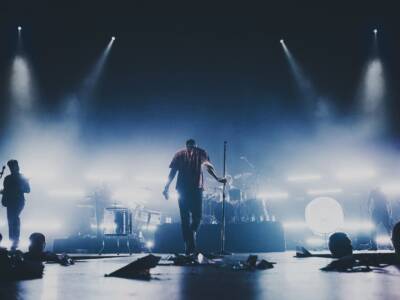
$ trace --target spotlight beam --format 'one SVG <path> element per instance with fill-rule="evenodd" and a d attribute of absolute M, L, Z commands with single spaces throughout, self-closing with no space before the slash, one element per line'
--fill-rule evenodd
<path fill-rule="evenodd" d="M 22 40 L 22 26 L 17 26 L 18 33 L 17 50 L 11 66 L 10 81 L 9 92 L 13 114 L 16 115 L 19 123 L 27 121 L 31 115 L 36 97 L 36 92 L 37 90 L 29 58 L 25 55 Z"/>
<path fill-rule="evenodd" d="M 84 82 L 83 87 L 81 91 L 81 97 L 85 99 L 86 98 L 90 98 L 103 71 L 110 53 L 113 44 L 115 40 L 115 39 L 114 35 L 110 40 L 108 44 L 95 64 L 93 68 L 89 74 Z"/>
<path fill-rule="evenodd" d="M 297 85 L 301 92 L 303 97 L 312 105 L 316 100 L 316 95 L 315 90 L 310 81 L 304 73 L 301 67 L 288 48 L 284 40 L 282 38 L 280 42 L 282 46 L 292 73 L 295 79 Z"/>
<path fill-rule="evenodd" d="M 21 55 L 23 51 L 22 38 L 22 27 L 20 26 L 17 27 L 18 33 L 17 50 L 17 54 L 20 55 Z"/>

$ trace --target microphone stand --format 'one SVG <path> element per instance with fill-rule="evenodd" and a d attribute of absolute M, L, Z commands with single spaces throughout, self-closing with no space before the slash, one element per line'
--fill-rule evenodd
<path fill-rule="evenodd" d="M 4 166 L 3 166 L 0 172 L 0 179 L 3 177 L 4 173 L 6 167 Z"/>
<path fill-rule="evenodd" d="M 226 223 L 225 212 L 226 192 L 226 182 L 224 182 L 223 185 L 222 204 L 222 211 L 221 230 L 221 246 L 220 255 L 230 255 L 230 253 L 226 252 L 225 249 L 225 235 Z M 227 141 L 224 141 L 224 146 L 223 165 L 223 178 L 227 177 L 226 176 L 226 159 Z"/>

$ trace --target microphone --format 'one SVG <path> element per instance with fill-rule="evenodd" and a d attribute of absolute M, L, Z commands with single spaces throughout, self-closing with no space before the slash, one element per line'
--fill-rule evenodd
<path fill-rule="evenodd" d="M 0 173 L 0 177 L 1 179 L 3 175 L 6 167 L 3 165 L 2 169 Z"/>

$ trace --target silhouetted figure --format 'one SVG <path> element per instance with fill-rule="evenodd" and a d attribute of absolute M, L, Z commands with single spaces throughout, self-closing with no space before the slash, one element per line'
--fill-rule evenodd
<path fill-rule="evenodd" d="M 391 210 L 388 201 L 382 191 L 377 187 L 371 191 L 368 201 L 368 206 L 372 223 L 375 225 L 374 228 L 371 239 L 371 250 L 377 250 L 377 246 L 376 239 L 378 227 L 381 223 L 390 237 L 391 233 L 392 226 L 391 219 Z"/>
<path fill-rule="evenodd" d="M 168 199 L 169 187 L 175 176 L 178 173 L 176 188 L 179 195 L 179 206 L 181 218 L 181 222 L 183 237 L 185 244 L 185 254 L 195 253 L 196 249 L 196 233 L 201 223 L 202 211 L 202 195 L 204 183 L 202 167 L 205 166 L 208 172 L 213 178 L 222 183 L 226 182 L 226 178 L 221 178 L 216 175 L 213 165 L 210 162 L 209 157 L 206 151 L 198 147 L 193 139 L 186 140 L 186 149 L 181 150 L 176 153 L 170 165 L 170 171 L 166 185 L 163 193 L 166 199 Z"/>
<path fill-rule="evenodd" d="M 353 250 L 351 241 L 347 235 L 346 233 L 340 232 L 336 232 L 329 237 L 329 249 L 332 255 L 332 257 L 336 258 L 340 258 L 345 256 L 352 255 Z"/>
<path fill-rule="evenodd" d="M 30 192 L 30 188 L 28 180 L 24 178 L 20 172 L 20 169 L 17 160 L 11 160 L 7 162 L 7 164 L 10 170 L 11 174 L 5 177 L 3 184 L 4 188 L 2 192 L 2 205 L 7 208 L 7 215 L 9 231 L 9 238 L 12 242 L 12 246 L 11 249 L 14 250 L 18 248 L 20 233 L 20 214 L 24 207 L 25 203 L 25 199 L 24 194 Z"/>
<path fill-rule="evenodd" d="M 341 232 L 337 232 L 330 235 L 328 243 L 328 247 L 331 253 L 332 254 L 313 254 L 304 247 L 297 247 L 296 252 L 296 257 L 312 257 L 335 258 L 341 258 L 346 256 L 350 256 L 353 254 L 353 250 L 351 241 L 346 233 Z"/>
<path fill-rule="evenodd" d="M 44 265 L 40 262 L 30 261 L 25 260 L 23 255 L 21 251 L 16 250 L 12 251 L 8 251 L 6 248 L 0 247 L 0 281 L 9 280 L 17 280 L 41 278 L 43 274 Z M 2 240 L 2 235 L 0 233 L 0 244 Z"/>
<path fill-rule="evenodd" d="M 393 228 L 392 233 L 392 243 L 395 250 L 395 252 L 400 258 L 400 222 L 397 222 Z"/>
<path fill-rule="evenodd" d="M 0 252 L 6 250 L 6 248 L 2 247 L 1 248 L 1 244 L 3 237 L 1 233 L 0 234 Z"/>
<path fill-rule="evenodd" d="M 70 265 L 74 263 L 72 259 L 66 255 L 59 256 L 54 253 L 49 251 L 45 251 L 46 243 L 44 234 L 40 233 L 32 233 L 29 238 L 30 242 L 29 251 L 23 254 L 23 256 L 26 261 L 37 262 L 53 262 L 58 263 L 64 265 Z"/>
<path fill-rule="evenodd" d="M 314 254 L 303 247 L 297 247 L 296 252 L 296 257 L 302 258 L 309 257 L 338 258 L 337 260 L 334 260 L 321 270 L 328 271 L 353 272 L 364 272 L 373 270 L 369 267 L 380 267 L 388 265 L 399 265 L 400 263 L 399 255 L 391 252 L 379 253 L 353 253 L 351 241 L 345 233 L 341 232 L 336 232 L 329 237 L 329 248 L 332 254 Z M 393 237 L 392 235 L 393 244 L 400 248 L 400 224 L 398 222 L 396 230 L 393 230 Z"/>

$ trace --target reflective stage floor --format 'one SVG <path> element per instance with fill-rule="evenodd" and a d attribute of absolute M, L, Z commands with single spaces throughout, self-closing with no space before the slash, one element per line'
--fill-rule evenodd
<path fill-rule="evenodd" d="M 64 267 L 53 264 L 46 264 L 44 277 L 40 279 L 24 281 L 13 283 L 0 282 L 0 299 L 47 299 L 51 300 L 64 299 L 88 300 L 93 299 L 166 299 L 170 300 L 179 299 L 310 299 L 400 299 L 400 272 L 397 267 L 392 266 L 366 273 L 349 273 L 325 272 L 318 270 L 329 263 L 332 259 L 322 258 L 293 258 L 294 252 L 268 253 L 259 255 L 259 257 L 277 263 L 273 269 L 252 271 L 236 271 L 206 266 L 189 267 L 167 266 L 159 266 L 151 270 L 152 277 L 150 281 L 104 277 L 104 274 L 109 273 L 144 255 L 135 255 L 128 257 L 97 259 L 78 262 L 74 266 Z"/>

